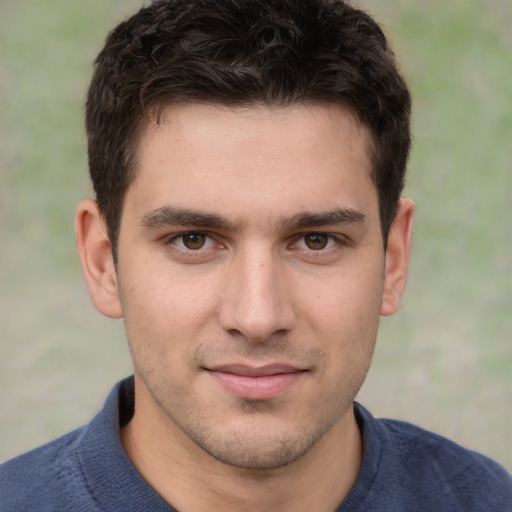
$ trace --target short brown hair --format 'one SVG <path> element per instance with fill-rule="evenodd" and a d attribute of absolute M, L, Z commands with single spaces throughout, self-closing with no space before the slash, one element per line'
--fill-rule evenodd
<path fill-rule="evenodd" d="M 135 175 L 140 131 L 151 113 L 175 102 L 196 101 L 238 106 L 259 103 L 274 106 L 312 102 L 335 103 L 349 107 L 370 131 L 373 141 L 372 174 L 379 198 L 380 221 L 385 244 L 403 187 L 410 142 L 410 93 L 396 66 L 394 56 L 381 29 L 369 15 L 339 0 L 158 0 L 116 27 L 108 36 L 105 46 L 98 56 L 86 103 L 86 123 L 90 172 L 99 208 L 106 220 L 115 258 L 124 195 Z"/>

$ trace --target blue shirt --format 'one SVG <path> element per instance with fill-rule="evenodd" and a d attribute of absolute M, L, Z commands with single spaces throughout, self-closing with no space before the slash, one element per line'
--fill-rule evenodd
<path fill-rule="evenodd" d="M 337 512 L 406 512 L 415 511 L 436 512 L 473 511 L 512 512 L 512 477 L 507 471 L 487 457 L 465 449 L 449 440 L 408 423 L 391 420 L 378 420 L 356 402 L 355 413 L 363 438 L 363 463 L 356 483 Z M 121 425 L 126 424 L 133 414 L 133 377 L 119 382 L 110 393 L 102 409 L 89 424 L 39 448 L 6 462 L 0 466 L 0 511 L 5 512 L 37 511 L 88 512 L 171 512 L 175 510 L 149 486 L 130 462 L 122 447 L 119 434 Z"/>

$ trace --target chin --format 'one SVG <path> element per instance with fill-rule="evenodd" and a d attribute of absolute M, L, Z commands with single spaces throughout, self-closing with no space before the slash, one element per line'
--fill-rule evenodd
<path fill-rule="evenodd" d="M 297 461 L 307 453 L 323 435 L 327 429 L 322 428 L 315 432 L 308 432 L 304 430 L 293 433 L 290 429 L 272 432 L 268 426 L 259 428 L 257 422 L 253 422 L 250 429 L 239 429 L 219 435 L 205 435 L 193 436 L 196 444 L 216 460 L 222 463 L 243 469 L 262 470 L 277 469 Z"/>

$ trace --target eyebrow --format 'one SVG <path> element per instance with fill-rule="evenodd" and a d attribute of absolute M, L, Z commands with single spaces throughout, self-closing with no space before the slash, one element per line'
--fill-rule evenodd
<path fill-rule="evenodd" d="M 336 209 L 329 211 L 317 213 L 307 212 L 302 212 L 295 215 L 290 218 L 286 219 L 282 222 L 283 229 L 299 229 L 332 225 L 339 225 L 360 224 L 364 223 L 366 216 L 362 212 L 349 208 L 336 208 Z"/>
<path fill-rule="evenodd" d="M 193 210 L 164 206 L 146 214 L 141 218 L 140 223 L 143 227 L 155 228 L 172 225 L 194 226 L 205 229 L 219 229 L 228 231 L 233 229 L 233 224 L 223 217 L 219 216 L 215 214 L 205 213 Z"/>
<path fill-rule="evenodd" d="M 169 206 L 165 206 L 144 214 L 140 221 L 141 225 L 148 228 L 155 228 L 174 225 L 191 226 L 204 229 L 218 229 L 228 231 L 237 231 L 236 226 L 224 217 L 215 214 Z M 336 209 L 324 212 L 301 212 L 280 221 L 280 228 L 286 230 L 301 229 L 332 225 L 339 225 L 360 224 L 364 223 L 366 216 L 362 212 L 349 208 L 336 208 Z"/>

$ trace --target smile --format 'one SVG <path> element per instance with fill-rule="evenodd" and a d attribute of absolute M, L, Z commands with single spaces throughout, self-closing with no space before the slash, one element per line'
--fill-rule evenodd
<path fill-rule="evenodd" d="M 207 369 L 212 378 L 226 391 L 235 397 L 246 400 L 267 400 L 279 396 L 299 381 L 307 371 L 290 366 L 278 364 L 274 364 L 261 367 L 253 367 L 242 365 L 229 365 L 216 367 L 212 369 Z"/>

